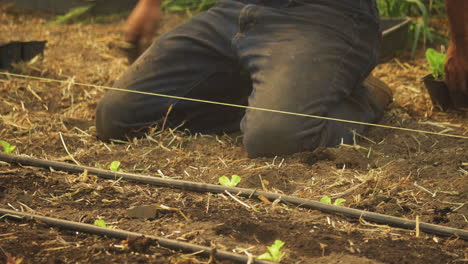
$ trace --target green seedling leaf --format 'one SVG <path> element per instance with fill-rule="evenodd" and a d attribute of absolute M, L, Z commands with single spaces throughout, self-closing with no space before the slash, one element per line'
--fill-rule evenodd
<path fill-rule="evenodd" d="M 115 228 L 115 226 L 111 225 L 106 225 L 108 224 L 104 221 L 106 220 L 101 220 L 99 219 L 94 221 L 94 225 L 101 227 L 111 228 Z"/>
<path fill-rule="evenodd" d="M 326 196 L 325 196 L 321 198 L 320 201 L 320 202 L 328 204 L 331 204 L 332 202 L 330 197 Z"/>
<path fill-rule="evenodd" d="M 103 220 L 95 220 L 94 223 L 94 225 L 102 227 L 107 227 L 107 225 L 105 221 Z"/>
<path fill-rule="evenodd" d="M 207 9 L 213 6 L 217 1 L 218 0 L 166 0 L 162 2 L 161 7 L 163 11 L 168 12 L 188 12 L 192 11 L 199 12 Z"/>
<path fill-rule="evenodd" d="M 228 186 L 230 182 L 229 178 L 225 176 L 223 176 L 219 178 L 219 183 L 224 186 Z"/>
<path fill-rule="evenodd" d="M 75 21 L 79 18 L 81 17 L 89 11 L 94 5 L 95 4 L 91 4 L 91 5 L 84 6 L 71 9 L 69 12 L 61 16 L 57 16 L 53 21 L 49 22 L 49 24 L 54 25 L 66 24 L 71 23 Z"/>
<path fill-rule="evenodd" d="M 238 183 L 240 183 L 241 179 L 238 175 L 232 175 L 231 178 L 231 183 L 233 187 L 237 186 Z"/>
<path fill-rule="evenodd" d="M 0 139 L 0 144 L 2 145 L 4 152 L 4 153 L 9 154 L 11 154 L 14 150 L 17 147 L 12 145 L 11 146 L 8 142 L 1 140 Z"/>
<path fill-rule="evenodd" d="M 121 163 L 120 161 L 112 161 L 109 167 L 110 170 L 116 172 L 122 172 L 123 170 L 119 168 Z"/>
<path fill-rule="evenodd" d="M 431 48 L 430 48 L 426 50 L 426 58 L 429 65 L 429 68 L 434 78 L 438 80 L 443 80 L 445 77 L 444 65 L 446 58 L 446 54 L 441 53 Z"/>
<path fill-rule="evenodd" d="M 237 175 L 232 175 L 230 180 L 228 177 L 224 176 L 220 177 L 219 179 L 219 183 L 224 186 L 231 187 L 236 187 L 237 185 L 241 180 L 241 178 Z"/>
<path fill-rule="evenodd" d="M 330 197 L 326 196 L 325 196 L 320 199 L 320 202 L 328 204 L 339 205 L 340 205 L 347 200 L 344 200 L 346 199 L 340 198 L 336 199 L 332 204 L 332 199 Z"/>
<path fill-rule="evenodd" d="M 275 241 L 271 246 L 267 246 L 268 252 L 265 253 L 259 256 L 258 259 L 271 260 L 269 261 L 279 262 L 284 256 L 285 254 L 286 253 L 281 251 L 282 246 L 286 243 L 280 240 L 275 240 Z"/>
<path fill-rule="evenodd" d="M 347 199 L 339 198 L 335 200 L 333 204 L 335 205 L 339 205 L 347 201 L 345 200 Z"/>

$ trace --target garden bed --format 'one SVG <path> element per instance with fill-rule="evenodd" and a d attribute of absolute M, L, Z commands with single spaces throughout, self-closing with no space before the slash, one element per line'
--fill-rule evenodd
<path fill-rule="evenodd" d="M 0 76 L 0 138 L 18 147 L 13 152 L 43 159 L 68 162 L 106 169 L 112 161 L 120 160 L 122 169 L 127 172 L 216 184 L 220 176 L 238 174 L 242 179 L 239 186 L 316 200 L 326 196 L 346 199 L 344 206 L 415 220 L 467 230 L 468 166 L 468 140 L 372 127 L 367 135 L 356 135 L 356 145 L 322 149 L 282 157 L 247 159 L 239 135 L 188 135 L 180 131 L 153 132 L 148 138 L 121 143 L 104 143 L 96 139 L 94 115 L 97 102 L 102 98 L 103 90 L 76 85 L 72 82 L 109 85 L 127 68 L 126 60 L 120 52 L 122 22 L 107 24 L 46 25 L 48 17 L 14 14 L 2 11 L 0 15 L 0 42 L 48 40 L 44 58 L 15 65 L 13 72 L 29 75 L 70 81 L 61 83 Z M 438 263 L 458 263 L 468 258 L 466 251 L 467 242 L 455 237 L 444 237 L 402 229 L 264 200 L 243 198 L 233 195 L 201 193 L 115 180 L 106 180 L 87 173 L 68 173 L 0 162 L 0 207 L 90 224 L 100 218 L 117 228 L 243 254 L 261 255 L 277 238 L 285 242 L 283 263 Z M 4 260 L 3 251 L 26 263 L 73 262 L 90 263 L 140 262 L 149 263 L 207 263 L 209 258 L 163 248 L 149 240 L 135 239 L 122 240 L 49 227 L 39 221 L 18 221 L 2 218 L 0 222 L 0 263 Z M 395 89 L 395 101 L 386 113 L 382 124 L 468 136 L 467 114 L 462 112 L 435 112 L 420 80 L 427 72 L 422 54 L 418 53 L 412 61 L 403 55 L 378 67 L 374 73 Z M 127 209 L 142 205 L 159 205 L 155 218 L 147 219 L 132 218 Z M 167 30 L 185 18 L 168 14 L 160 33 Z"/>

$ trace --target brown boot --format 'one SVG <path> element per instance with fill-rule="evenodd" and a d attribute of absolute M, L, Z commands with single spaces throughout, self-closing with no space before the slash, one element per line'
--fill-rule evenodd
<path fill-rule="evenodd" d="M 383 111 L 393 100 L 393 92 L 389 87 L 389 86 L 379 79 L 370 74 L 363 82 L 364 88 L 365 86 L 368 90 L 370 95 L 376 105 L 375 106 L 379 109 Z"/>

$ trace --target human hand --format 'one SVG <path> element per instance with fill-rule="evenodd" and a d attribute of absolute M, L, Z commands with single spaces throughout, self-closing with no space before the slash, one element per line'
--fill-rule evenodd
<path fill-rule="evenodd" d="M 447 53 L 447 58 L 445 66 L 445 81 L 449 89 L 450 97 L 453 104 L 456 108 L 463 107 L 468 107 L 468 49 L 465 50 L 457 48 L 457 47 L 454 43 L 450 43 Z"/>
<path fill-rule="evenodd" d="M 160 0 L 140 0 L 137 5 L 131 13 L 129 17 L 126 22 L 124 29 L 125 33 L 124 37 L 125 41 L 129 43 L 132 46 L 128 53 L 129 60 L 132 61 L 141 54 L 148 45 L 151 40 L 156 29 L 161 16 L 160 9 Z"/>

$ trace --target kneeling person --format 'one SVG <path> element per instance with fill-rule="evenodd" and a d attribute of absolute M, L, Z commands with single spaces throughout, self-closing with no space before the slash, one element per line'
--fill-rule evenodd
<path fill-rule="evenodd" d="M 342 0 L 338 1 L 320 0 L 274 0 L 270 1 L 252 0 L 220 0 L 214 7 L 193 17 L 187 22 L 160 37 L 139 57 L 116 83 L 115 87 L 146 93 L 154 93 L 236 104 L 243 104 L 253 107 L 371 123 L 379 121 L 392 96 L 386 85 L 371 78 L 364 81 L 376 64 L 381 37 L 375 0 Z M 185 127 L 195 132 L 210 133 L 229 133 L 240 129 L 244 135 L 243 142 L 249 157 L 280 155 L 309 150 L 324 146 L 332 146 L 352 140 L 351 129 L 362 133 L 366 126 L 307 117 L 249 109 L 244 109 L 137 93 L 109 91 L 98 105 L 96 123 L 98 136 L 103 140 L 116 139 L 143 135 L 145 127 L 163 124 L 168 108 L 173 106 L 166 122 L 172 127 L 184 122 Z M 147 2 L 159 0 L 140 0 Z"/>

